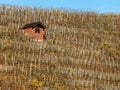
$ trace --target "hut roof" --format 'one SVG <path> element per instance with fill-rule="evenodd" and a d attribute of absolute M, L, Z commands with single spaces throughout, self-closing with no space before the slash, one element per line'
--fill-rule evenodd
<path fill-rule="evenodd" d="M 46 27 L 42 22 L 38 21 L 39 22 L 28 23 L 30 24 L 26 24 L 21 28 L 23 29 L 32 28 L 37 27 L 35 26 L 42 27 L 44 30 Z"/>

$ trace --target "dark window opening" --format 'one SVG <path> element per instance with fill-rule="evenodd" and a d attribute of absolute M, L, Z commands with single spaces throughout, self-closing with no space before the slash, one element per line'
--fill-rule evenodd
<path fill-rule="evenodd" d="M 38 27 L 35 28 L 35 33 L 40 33 L 40 28 Z"/>
<path fill-rule="evenodd" d="M 47 39 L 45 35 L 42 37 L 45 39 Z"/>

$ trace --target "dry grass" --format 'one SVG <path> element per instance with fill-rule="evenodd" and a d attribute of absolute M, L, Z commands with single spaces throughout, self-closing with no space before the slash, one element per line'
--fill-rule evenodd
<path fill-rule="evenodd" d="M 10 6 L 10 8 L 5 8 L 9 6 L 5 6 L 3 11 L 1 4 L 0 17 L 0 57 L 0 89 L 5 90 L 49 90 L 47 89 L 54 90 L 119 90 L 120 86 L 120 75 L 119 77 L 120 71 L 120 34 L 119 29 L 120 24 L 119 19 L 120 21 L 120 15 L 112 14 L 100 14 L 88 12 L 80 12 L 60 10 L 52 10 L 54 9 L 46 10 L 41 9 L 33 8 L 35 9 L 22 7 Z M 33 21 L 37 21 L 39 20 L 50 26 L 45 31 L 46 36 L 47 40 L 41 43 L 33 40 L 32 37 L 24 36 L 18 28 L 19 28 L 26 23 Z"/>

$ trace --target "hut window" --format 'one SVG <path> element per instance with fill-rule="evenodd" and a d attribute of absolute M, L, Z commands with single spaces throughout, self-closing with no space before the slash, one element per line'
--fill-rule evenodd
<path fill-rule="evenodd" d="M 35 33 L 40 33 L 40 28 L 38 27 L 35 28 Z"/>

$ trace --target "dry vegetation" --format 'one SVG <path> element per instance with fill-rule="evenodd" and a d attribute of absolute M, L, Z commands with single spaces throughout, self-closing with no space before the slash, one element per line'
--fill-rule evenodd
<path fill-rule="evenodd" d="M 11 6 L 0 5 L 0 90 L 119 90 L 120 86 L 120 14 L 100 14 L 89 12 L 81 12 L 64 10 L 56 9 L 58 10 L 51 9 L 47 10 L 35 8 Z M 39 20 L 49 26 L 45 31 L 47 39 L 42 43 L 37 42 L 31 37 L 24 36 L 19 29 L 23 25 L 30 22 L 39 21 Z"/>

